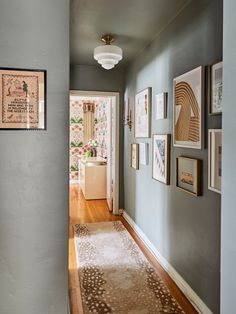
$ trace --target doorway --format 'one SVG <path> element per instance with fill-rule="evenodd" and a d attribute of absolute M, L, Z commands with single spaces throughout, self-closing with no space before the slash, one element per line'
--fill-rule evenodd
<path fill-rule="evenodd" d="M 119 102 L 120 100 L 118 92 L 106 92 L 84 91 L 70 90 L 70 184 L 79 184 L 86 199 L 96 199 L 106 198 L 108 207 L 111 212 L 116 215 L 120 215 L 119 206 L 119 114 Z"/>

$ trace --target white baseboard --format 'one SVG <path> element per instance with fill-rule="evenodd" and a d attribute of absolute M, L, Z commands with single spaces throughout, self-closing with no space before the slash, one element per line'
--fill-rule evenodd
<path fill-rule="evenodd" d="M 213 313 L 187 283 L 180 275 L 169 263 L 160 253 L 150 241 L 144 233 L 132 219 L 124 210 L 123 212 L 123 216 L 125 220 L 126 220 L 142 241 L 159 263 L 164 269 L 176 284 L 186 297 L 192 304 L 199 313 L 204 314 L 213 314 Z"/>

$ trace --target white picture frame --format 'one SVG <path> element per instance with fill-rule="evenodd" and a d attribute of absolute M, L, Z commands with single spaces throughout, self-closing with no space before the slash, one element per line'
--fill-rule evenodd
<path fill-rule="evenodd" d="M 142 165 L 148 165 L 149 161 L 149 144 L 147 143 L 139 143 L 139 163 Z"/>
<path fill-rule="evenodd" d="M 135 106 L 134 110 L 135 122 L 134 128 L 135 134 L 135 138 L 148 138 L 150 137 L 151 125 L 151 92 L 152 90 L 150 86 L 142 91 L 136 94 L 135 99 Z"/>
<path fill-rule="evenodd" d="M 175 78 L 173 82 L 173 134 L 174 132 L 173 141 L 173 145 L 176 147 L 188 148 L 197 149 L 202 149 L 203 143 L 203 113 L 204 91 L 204 78 L 205 68 L 201 66 L 180 76 Z"/>
<path fill-rule="evenodd" d="M 168 93 L 164 92 L 160 93 L 155 96 L 156 107 L 156 120 L 166 119 L 167 117 L 167 97 Z"/>

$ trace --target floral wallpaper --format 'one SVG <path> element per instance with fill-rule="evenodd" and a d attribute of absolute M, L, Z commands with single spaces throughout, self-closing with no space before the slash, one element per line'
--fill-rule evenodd
<path fill-rule="evenodd" d="M 90 101 L 95 103 L 94 118 L 94 138 L 98 141 L 99 145 L 97 149 L 97 156 L 100 156 L 104 158 L 107 157 L 107 107 L 109 104 L 109 100 L 105 98 L 93 98 L 71 97 L 70 104 L 70 180 L 78 180 L 79 176 L 79 168 L 78 170 L 79 161 L 84 154 L 83 146 L 88 143 L 84 143 L 83 133 L 84 131 L 84 122 L 83 103 Z"/>
<path fill-rule="evenodd" d="M 99 145 L 97 149 L 97 155 L 103 157 L 103 158 L 107 158 L 107 135 L 108 137 L 107 130 L 107 122 L 108 124 L 107 117 L 107 107 L 109 104 L 109 100 L 105 99 L 101 99 L 103 100 L 95 104 L 94 121 L 94 138 L 98 141 Z"/>
<path fill-rule="evenodd" d="M 70 100 L 70 180 L 77 180 L 78 178 L 78 168 L 79 160 L 83 154 L 83 144 L 84 146 L 83 139 L 83 102 L 79 100 Z"/>

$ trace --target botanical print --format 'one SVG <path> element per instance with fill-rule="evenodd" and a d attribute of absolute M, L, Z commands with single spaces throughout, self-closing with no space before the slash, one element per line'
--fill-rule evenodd
<path fill-rule="evenodd" d="M 209 180 L 208 178 L 209 184 L 209 189 L 215 192 L 220 193 L 221 193 L 222 168 L 222 131 L 218 129 L 219 130 L 209 130 Z"/>
<path fill-rule="evenodd" d="M 194 148 L 201 149 L 201 127 L 202 123 L 201 119 L 203 90 L 202 89 L 202 75 L 203 71 L 201 67 L 198 68 L 178 77 L 174 81 L 174 146 Z"/>
<path fill-rule="evenodd" d="M 156 95 L 156 120 L 163 119 L 167 118 L 166 117 L 166 113 L 167 99 L 167 93 L 161 93 Z"/>
<path fill-rule="evenodd" d="M 131 144 L 131 167 L 135 169 L 138 169 L 139 165 L 139 144 Z"/>
<path fill-rule="evenodd" d="M 222 111 L 223 90 L 223 61 L 212 66 L 211 71 L 211 112 L 209 112 L 213 114 L 217 113 L 221 113 Z"/>
<path fill-rule="evenodd" d="M 169 135 L 154 135 L 153 138 L 153 178 L 163 183 L 168 184 L 169 184 Z"/>
<path fill-rule="evenodd" d="M 82 305 L 84 314 L 97 313 L 103 314 L 107 313 L 118 314 L 136 314 L 140 313 L 159 314 L 165 313 L 172 314 L 183 314 L 185 313 L 170 292 L 155 270 L 151 265 L 133 239 L 120 221 L 109 222 L 78 224 L 74 226 L 75 238 L 75 246 Z"/>
<path fill-rule="evenodd" d="M 43 71 L 12 70 L 0 69 L 0 118 L 1 116 L 0 124 L 0 128 L 14 128 L 29 129 L 33 128 L 40 129 L 45 129 L 44 113 L 45 109 L 45 88 L 44 84 L 45 76 L 45 72 Z"/>
<path fill-rule="evenodd" d="M 143 91 L 137 94 L 135 98 L 135 137 L 138 138 L 148 138 L 150 135 L 150 107 L 150 98 L 151 90 L 152 89 L 148 88 Z"/>

